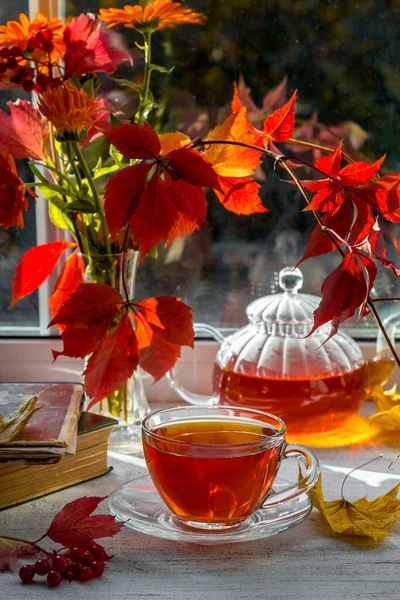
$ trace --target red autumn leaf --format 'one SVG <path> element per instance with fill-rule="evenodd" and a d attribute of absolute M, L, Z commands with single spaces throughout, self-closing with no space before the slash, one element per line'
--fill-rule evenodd
<path fill-rule="evenodd" d="M 53 292 L 49 299 L 49 305 L 52 317 L 55 317 L 58 311 L 65 302 L 76 290 L 84 280 L 85 265 L 83 260 L 77 249 L 67 259 L 56 281 Z"/>
<path fill-rule="evenodd" d="M 121 154 L 130 159 L 138 159 L 147 160 L 156 159 L 160 153 L 161 149 L 160 141 L 156 132 L 147 124 L 142 125 L 136 124 L 125 124 L 111 129 L 107 134 L 109 140 L 117 149 Z"/>
<path fill-rule="evenodd" d="M 384 156 L 373 164 L 362 162 L 351 163 L 340 169 L 341 153 L 341 145 L 340 143 L 333 153 L 328 157 L 321 158 L 316 161 L 316 166 L 325 172 L 329 177 L 323 180 L 307 181 L 302 181 L 303 186 L 308 190 L 316 193 L 312 200 L 311 204 L 304 209 L 304 211 L 316 210 L 333 214 L 337 211 L 345 200 L 347 196 L 354 200 L 357 198 L 367 202 L 367 194 L 363 185 L 373 177 L 377 173 L 385 158 Z"/>
<path fill-rule="evenodd" d="M 290 139 L 294 131 L 295 125 L 295 114 L 296 90 L 291 98 L 282 108 L 275 110 L 272 114 L 268 116 L 264 122 L 263 134 L 267 141 L 284 142 Z"/>
<path fill-rule="evenodd" d="M 64 58 L 65 71 L 64 76 L 65 79 L 71 78 L 74 74 L 78 77 L 90 73 L 102 71 L 108 73 L 113 73 L 119 64 L 126 60 L 132 61 L 130 55 L 124 51 L 114 50 L 110 50 L 110 39 L 108 34 L 101 30 L 101 24 L 96 22 L 94 15 L 90 14 L 81 14 L 65 27 L 64 34 L 64 39 L 66 47 Z"/>
<path fill-rule="evenodd" d="M 61 336 L 63 344 L 63 352 L 52 350 L 54 361 L 58 356 L 63 355 L 75 358 L 84 358 L 94 352 L 99 344 L 103 341 L 107 333 L 109 326 L 109 321 L 103 322 L 105 323 L 90 327 L 75 326 L 71 325 L 63 326 L 64 330 Z"/>
<path fill-rule="evenodd" d="M 400 173 L 394 173 L 386 175 L 362 188 L 363 197 L 386 219 L 392 222 L 400 222 Z"/>
<path fill-rule="evenodd" d="M 205 223 L 207 206 L 203 186 L 219 187 L 218 178 L 208 160 L 198 152 L 188 147 L 179 148 L 182 141 L 182 134 L 176 134 L 178 148 L 165 154 L 161 154 L 161 143 L 156 133 L 147 125 L 132 124 L 119 126 L 107 132 L 107 136 L 120 152 L 131 159 L 146 160 L 147 162 L 127 167 L 112 177 L 106 187 L 105 194 L 105 211 L 111 234 L 114 238 L 121 227 L 129 223 L 135 240 L 139 245 L 142 256 L 161 241 L 169 238 L 169 234 L 172 229 L 176 238 L 179 213 L 201 228 Z M 167 147 L 174 148 L 173 134 L 168 137 Z"/>
<path fill-rule="evenodd" d="M 166 342 L 178 345 L 185 345 L 193 347 L 194 341 L 194 334 L 192 321 L 191 308 L 184 303 L 178 298 L 167 296 L 159 296 L 150 298 L 135 304 L 135 310 L 141 313 L 152 330 L 153 334 Z"/>
<path fill-rule="evenodd" d="M 138 347 L 136 338 L 129 315 L 125 314 L 120 320 L 115 328 L 109 332 L 90 357 L 83 375 L 85 376 L 85 389 L 91 400 L 88 409 L 102 399 L 121 387 L 133 373 L 138 365 Z"/>
<path fill-rule="evenodd" d="M 27 210 L 28 204 L 25 194 L 25 185 L 18 176 L 14 159 L 9 153 L 0 151 L 0 225 L 6 229 L 14 225 L 21 228 L 24 228 L 23 210 Z M 30 193 L 35 197 L 37 196 L 29 190 Z"/>
<path fill-rule="evenodd" d="M 168 343 L 164 341 L 160 338 L 153 334 L 152 329 L 140 313 L 136 317 L 136 334 L 138 342 L 139 354 L 139 364 L 143 369 L 154 377 L 155 382 L 161 379 L 174 365 L 176 361 L 180 356 L 180 346 Z"/>
<path fill-rule="evenodd" d="M 220 175 L 219 180 L 222 192 L 215 190 L 216 195 L 224 207 L 235 214 L 248 215 L 268 212 L 268 209 L 263 206 L 259 195 L 260 185 L 250 178 L 246 177 L 235 178 L 231 177 L 221 177 Z"/>
<path fill-rule="evenodd" d="M 37 160 L 44 160 L 47 140 L 48 136 L 48 127 L 45 120 L 29 101 L 19 99 L 14 103 L 9 101 L 10 115 L 0 110 L 0 145 L 2 150 L 8 152 L 15 158 L 31 158 Z"/>
<path fill-rule="evenodd" d="M 242 73 L 239 77 L 238 86 L 238 93 L 240 100 L 248 110 L 248 117 L 257 129 L 261 129 L 266 115 L 271 113 L 276 109 L 282 107 L 286 100 L 287 94 L 287 76 L 274 88 L 265 94 L 262 101 L 262 107 L 259 109 L 252 99 L 243 77 Z"/>
<path fill-rule="evenodd" d="M 230 144 L 210 144 L 203 153 L 210 162 L 218 176 L 233 178 L 246 177 L 252 175 L 254 171 L 261 161 L 261 152 L 238 145 Z M 246 109 L 241 103 L 235 85 L 232 106 L 232 113 L 224 122 L 213 129 L 206 137 L 207 140 L 213 141 L 217 141 L 221 140 L 230 142 L 235 141 L 241 142 L 253 145 L 257 145 L 261 135 L 254 128 L 249 121 L 246 114 Z"/>
<path fill-rule="evenodd" d="M 179 212 L 175 220 L 168 233 L 168 236 L 165 243 L 165 246 L 169 245 L 172 241 L 178 237 L 184 236 L 190 234 L 199 229 L 199 225 L 188 218 L 184 215 Z"/>
<path fill-rule="evenodd" d="M 138 209 L 140 203 L 145 189 L 147 176 L 150 170 L 151 165 L 144 163 L 120 169 L 108 182 L 106 190 L 104 207 L 106 215 L 108 227 L 112 238 L 115 239 L 119 231 L 127 224 Z"/>
<path fill-rule="evenodd" d="M 115 517 L 103 514 L 90 515 L 106 497 L 83 497 L 66 504 L 64 507 L 53 519 L 51 524 L 47 532 L 49 538 L 65 547 L 78 546 L 87 546 L 92 544 L 94 540 L 101 538 L 115 536 L 125 524 L 115 522 Z"/>
<path fill-rule="evenodd" d="M 310 335 L 319 327 L 332 320 L 331 336 L 336 333 L 340 324 L 352 316 L 359 307 L 361 312 L 365 305 L 369 293 L 372 288 L 376 273 L 376 265 L 371 259 L 360 255 L 351 250 L 344 258 L 340 264 L 324 281 L 321 288 L 322 298 L 320 304 L 314 312 L 314 325 L 309 334 Z"/>
<path fill-rule="evenodd" d="M 82 283 L 67 301 L 63 305 L 49 324 L 49 326 L 61 324 L 84 328 L 102 326 L 106 323 L 110 326 L 117 314 L 121 306 L 125 305 L 125 301 L 118 291 L 110 286 L 100 283 Z"/>
<path fill-rule="evenodd" d="M 400 276 L 400 269 L 397 269 L 394 261 L 389 259 L 387 254 L 387 250 L 385 240 L 380 229 L 377 220 L 375 225 L 371 231 L 368 242 L 369 247 L 371 256 L 380 261 L 383 266 L 390 269 L 396 276 Z M 394 243 L 397 253 L 399 254 L 397 246 L 397 242 L 391 237 L 393 243 Z"/>
<path fill-rule="evenodd" d="M 16 268 L 12 285 L 13 289 L 12 297 L 10 308 L 20 299 L 35 291 L 50 275 L 56 266 L 62 254 L 69 248 L 77 247 L 75 242 L 59 241 L 49 243 L 34 247 L 24 254 L 19 264 Z"/>
<path fill-rule="evenodd" d="M 341 204 L 336 212 L 325 214 L 323 221 L 326 227 L 337 234 L 337 238 L 344 239 L 351 246 L 355 246 L 367 239 L 375 221 L 373 213 L 370 207 L 365 203 L 355 198 Z M 321 226 L 317 223 L 312 232 L 303 256 L 298 264 L 311 257 L 325 254 L 335 250 L 336 246 L 329 236 L 321 230 Z"/>

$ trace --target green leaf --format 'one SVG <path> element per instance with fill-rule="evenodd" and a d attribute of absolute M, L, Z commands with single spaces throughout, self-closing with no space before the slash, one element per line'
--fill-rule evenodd
<path fill-rule="evenodd" d="M 73 201 L 65 206 L 64 211 L 70 211 L 79 212 L 85 214 L 93 214 L 98 213 L 97 209 L 90 201 L 83 199 Z"/>
<path fill-rule="evenodd" d="M 69 230 L 74 233 L 74 228 L 72 222 L 65 213 L 64 210 L 67 205 L 59 196 L 55 195 L 47 198 L 49 202 L 49 217 L 52 223 L 57 227 L 63 230 Z"/>
<path fill-rule="evenodd" d="M 121 120 L 116 116 L 112 113 L 110 113 L 110 122 L 112 127 L 116 127 L 121 125 L 123 124 Z"/>
<path fill-rule="evenodd" d="M 117 164 L 115 164 L 108 167 L 104 167 L 100 169 L 99 169 L 95 172 L 94 177 L 95 180 L 108 175 L 114 173 L 120 169 L 121 167 Z"/>
<path fill-rule="evenodd" d="M 151 71 L 157 71 L 164 74 L 171 74 L 173 71 L 175 67 L 173 66 L 169 69 L 165 68 L 167 67 L 158 66 L 160 65 L 151 64 L 149 67 Z"/>
<path fill-rule="evenodd" d="M 125 167 L 126 165 L 123 161 L 123 155 L 119 152 L 115 146 L 111 145 L 109 151 L 111 156 L 116 164 L 121 168 Z"/>
<path fill-rule="evenodd" d="M 122 87 L 126 87 L 134 90 L 141 95 L 142 95 L 143 91 L 143 85 L 137 84 L 129 80 L 124 79 L 112 78 L 111 78 L 116 84 Z"/>
<path fill-rule="evenodd" d="M 156 259 L 158 258 L 158 246 L 154 246 L 148 253 L 147 256 L 149 256 Z"/>

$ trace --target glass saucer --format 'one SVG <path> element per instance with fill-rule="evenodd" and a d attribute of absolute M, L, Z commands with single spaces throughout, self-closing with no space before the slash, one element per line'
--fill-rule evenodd
<path fill-rule="evenodd" d="M 162 538 L 184 542 L 207 544 L 230 543 L 244 542 L 272 536 L 280 533 L 302 522 L 311 511 L 312 505 L 309 497 L 305 494 L 272 507 L 258 510 L 250 517 L 243 522 L 228 530 L 208 531 L 195 529 L 186 525 L 178 519 L 169 511 L 160 498 L 149 475 L 146 473 L 135 478 L 117 488 L 108 498 L 108 507 L 111 513 L 120 521 L 125 521 L 125 526 L 140 532 Z M 288 482 L 278 476 L 274 483 L 274 490 L 279 491 L 287 486 Z"/>

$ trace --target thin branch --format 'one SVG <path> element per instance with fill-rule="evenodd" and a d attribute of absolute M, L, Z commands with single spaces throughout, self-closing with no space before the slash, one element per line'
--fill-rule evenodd
<path fill-rule="evenodd" d="M 330 148 L 310 142 L 305 141 L 296 139 L 297 138 L 290 138 L 287 143 L 291 143 L 300 145 L 315 149 L 321 150 L 323 152 L 327 153 L 331 153 L 333 152 L 332 148 Z M 342 155 L 344 159 L 351 163 L 357 162 L 355 160 L 346 153 L 342 151 Z"/>

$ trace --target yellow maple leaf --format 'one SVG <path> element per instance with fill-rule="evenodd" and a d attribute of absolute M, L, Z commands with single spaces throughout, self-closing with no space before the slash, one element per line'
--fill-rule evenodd
<path fill-rule="evenodd" d="M 400 484 L 396 485 L 392 490 L 371 501 L 364 497 L 354 502 L 350 502 L 343 498 L 336 500 L 326 501 L 323 494 L 322 485 L 322 477 L 321 474 L 315 486 L 308 494 L 314 507 L 318 510 L 334 532 L 347 536 L 356 536 L 367 537 L 377 542 L 390 534 L 388 530 L 400 517 L 400 500 L 397 495 L 400 488 Z"/>
<path fill-rule="evenodd" d="M 394 361 L 382 360 L 374 360 L 368 362 L 365 367 L 366 371 L 366 377 L 368 393 L 373 396 L 374 392 L 378 391 L 382 391 L 383 387 L 391 377 L 395 365 Z"/>
<path fill-rule="evenodd" d="M 0 445 L 4 445 L 12 441 L 18 434 L 22 432 L 30 419 L 41 407 L 36 407 L 36 403 L 39 397 L 38 395 L 31 398 L 20 407 L 6 418 L 0 415 Z"/>

